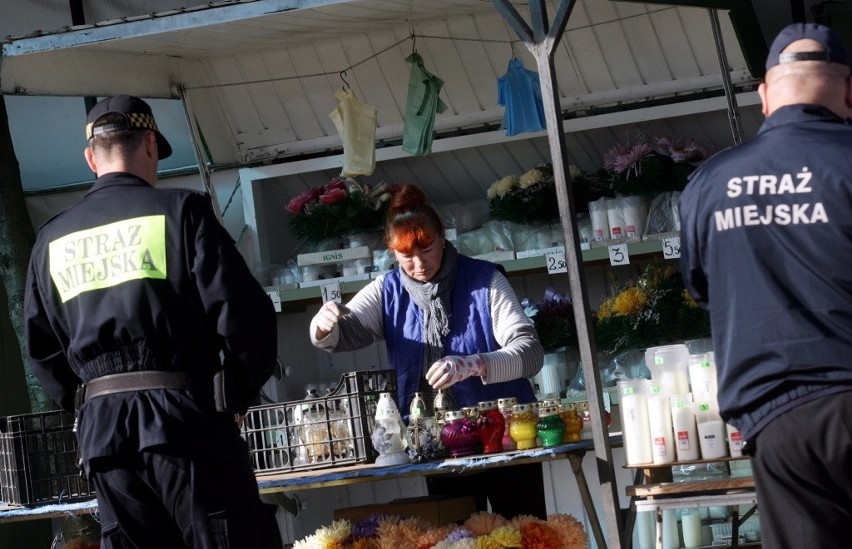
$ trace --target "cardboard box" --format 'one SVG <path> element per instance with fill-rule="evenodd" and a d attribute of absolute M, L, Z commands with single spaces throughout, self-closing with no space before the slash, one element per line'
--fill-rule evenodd
<path fill-rule="evenodd" d="M 474 496 L 457 497 L 436 495 L 399 499 L 383 504 L 375 504 L 338 509 L 334 510 L 334 520 L 347 519 L 354 524 L 374 514 L 379 513 L 404 517 L 417 517 L 437 526 L 441 526 L 464 521 L 476 512 Z"/>

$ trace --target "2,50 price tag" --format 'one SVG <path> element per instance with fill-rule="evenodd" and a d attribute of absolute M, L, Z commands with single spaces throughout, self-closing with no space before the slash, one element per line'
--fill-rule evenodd
<path fill-rule="evenodd" d="M 664 259 L 675 259 L 681 257 L 681 246 L 680 237 L 667 237 L 662 240 L 662 244 Z"/>
<path fill-rule="evenodd" d="M 340 286 L 339 282 L 330 282 L 332 283 L 325 284 L 321 286 L 321 292 L 323 304 L 329 301 L 334 301 L 338 303 L 342 303 L 342 299 Z"/>
<path fill-rule="evenodd" d="M 612 266 L 628 265 L 630 261 L 628 245 L 626 244 L 612 245 L 608 247 L 610 262 Z"/>
<path fill-rule="evenodd" d="M 562 273 L 567 273 L 568 271 L 564 251 L 548 252 L 545 256 L 547 267 L 547 271 L 549 274 Z"/>

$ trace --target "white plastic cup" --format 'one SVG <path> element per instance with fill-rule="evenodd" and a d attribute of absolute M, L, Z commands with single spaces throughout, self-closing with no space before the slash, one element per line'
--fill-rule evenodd
<path fill-rule="evenodd" d="M 700 449 L 693 405 L 693 399 L 690 393 L 682 395 L 677 395 L 670 397 L 672 420 L 674 435 L 674 443 L 677 461 L 688 461 L 700 459 Z"/>
<path fill-rule="evenodd" d="M 633 380 L 621 380 L 617 382 L 617 386 L 620 400 L 620 411 L 622 419 L 623 445 L 625 449 L 626 461 L 627 465 L 635 465 L 652 463 L 653 458 L 652 454 L 650 428 L 647 400 L 647 379 L 635 379 Z"/>
<path fill-rule="evenodd" d="M 669 396 L 690 393 L 687 367 L 689 355 L 687 346 L 683 344 L 674 344 L 647 348 L 645 355 L 646 366 L 650 369 L 653 386 L 659 387 L 660 396 Z"/>
<path fill-rule="evenodd" d="M 713 459 L 726 457 L 728 452 L 728 447 L 726 441 L 726 432 L 725 423 L 721 418 L 717 410 L 718 406 L 714 403 L 710 402 L 695 402 L 693 405 L 695 410 L 698 436 L 700 445 L 701 453 L 703 459 Z"/>

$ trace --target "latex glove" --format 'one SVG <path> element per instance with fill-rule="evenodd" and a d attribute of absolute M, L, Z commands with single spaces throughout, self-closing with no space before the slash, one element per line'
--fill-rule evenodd
<path fill-rule="evenodd" d="M 431 365 L 426 375 L 426 379 L 433 389 L 444 389 L 473 376 L 484 376 L 486 372 L 486 366 L 484 361 L 480 355 L 461 356 L 451 355 L 442 358 Z"/>
<path fill-rule="evenodd" d="M 348 308 L 334 301 L 328 301 L 323 305 L 315 316 L 316 322 L 316 339 L 320 340 L 326 337 L 334 328 L 338 323 L 340 318 L 350 312 Z"/>

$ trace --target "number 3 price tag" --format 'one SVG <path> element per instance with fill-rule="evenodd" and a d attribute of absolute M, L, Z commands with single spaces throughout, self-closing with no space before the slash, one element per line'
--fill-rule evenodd
<path fill-rule="evenodd" d="M 334 301 L 338 303 L 342 303 L 342 298 L 341 293 L 340 286 L 339 282 L 332 282 L 321 286 L 321 292 L 323 304 L 329 301 Z"/>
<path fill-rule="evenodd" d="M 608 247 L 610 262 L 611 266 L 628 265 L 630 262 L 629 252 L 627 244 L 620 244 L 618 245 L 612 245 Z"/>
<path fill-rule="evenodd" d="M 680 237 L 668 237 L 663 239 L 662 244 L 664 259 L 675 259 L 681 257 L 680 244 Z"/>
<path fill-rule="evenodd" d="M 557 251 L 553 252 L 550 252 L 545 255 L 548 274 L 563 273 L 567 273 L 568 271 L 564 251 Z"/>

